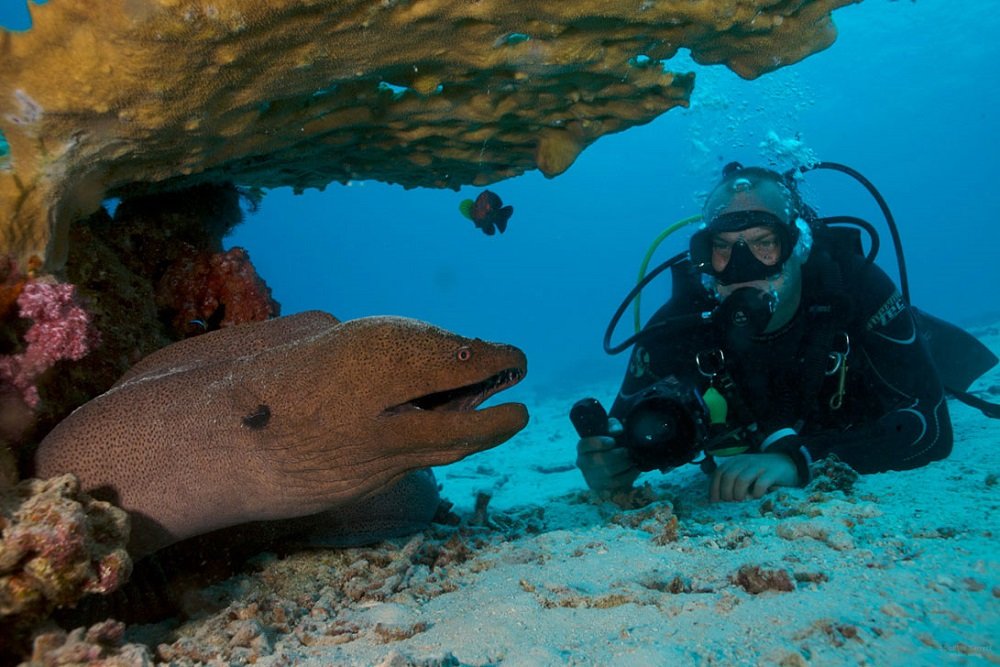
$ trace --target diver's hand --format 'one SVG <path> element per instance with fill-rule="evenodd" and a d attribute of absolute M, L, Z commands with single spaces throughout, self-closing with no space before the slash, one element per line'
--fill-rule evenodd
<path fill-rule="evenodd" d="M 625 448 L 617 446 L 614 437 L 622 432 L 621 422 L 614 418 L 609 418 L 609 436 L 590 436 L 578 440 L 576 465 L 581 471 L 589 488 L 599 492 L 612 492 L 630 489 L 640 472 L 630 458 Z"/>
<path fill-rule="evenodd" d="M 799 482 L 797 469 L 791 458 L 783 454 L 756 453 L 739 455 L 724 459 L 713 474 L 710 491 L 710 501 L 732 501 L 743 500 L 750 496 L 758 499 L 775 486 L 795 486 Z"/>

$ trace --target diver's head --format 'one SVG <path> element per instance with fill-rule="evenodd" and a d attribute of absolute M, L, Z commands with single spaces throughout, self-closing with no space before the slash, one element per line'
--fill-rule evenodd
<path fill-rule="evenodd" d="M 784 176 L 771 170 L 757 167 L 746 167 L 734 162 L 724 167 L 722 179 L 709 194 L 703 212 L 703 226 L 692 236 L 690 248 L 692 261 L 699 270 L 713 277 L 719 284 L 728 285 L 766 279 L 780 273 L 786 261 L 795 253 L 802 263 L 807 259 L 811 240 L 808 224 L 800 217 L 804 208 L 796 189 Z"/>
<path fill-rule="evenodd" d="M 724 168 L 721 181 L 708 196 L 703 213 L 703 226 L 692 236 L 690 248 L 692 261 L 696 268 L 705 274 L 706 282 L 722 301 L 741 288 L 753 287 L 769 295 L 772 315 L 766 329 L 773 330 L 787 322 L 797 309 L 800 296 L 801 266 L 808 258 L 812 240 L 811 230 L 802 217 L 805 208 L 794 185 L 779 173 L 758 167 L 744 167 L 738 163 L 731 163 Z"/>

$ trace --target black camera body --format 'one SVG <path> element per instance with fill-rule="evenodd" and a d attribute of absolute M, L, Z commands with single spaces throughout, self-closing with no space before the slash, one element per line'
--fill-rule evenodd
<path fill-rule="evenodd" d="M 708 408 L 696 387 L 683 383 L 675 375 L 669 375 L 630 397 L 622 421 L 623 433 L 619 444 L 627 449 L 630 457 L 641 471 L 674 468 L 693 461 L 710 440 L 710 417 Z M 606 434 L 607 416 L 599 402 L 588 397 L 575 403 L 569 416 L 581 437 Z M 594 424 L 603 424 L 603 432 L 596 432 Z"/>
<path fill-rule="evenodd" d="M 681 382 L 676 376 L 669 375 L 632 396 L 624 413 L 623 424 L 623 444 L 639 469 L 645 471 L 678 467 L 694 460 L 709 440 L 709 411 L 696 387 Z"/>

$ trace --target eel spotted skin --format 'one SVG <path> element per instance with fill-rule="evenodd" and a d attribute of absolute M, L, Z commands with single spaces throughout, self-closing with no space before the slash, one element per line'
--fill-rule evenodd
<path fill-rule="evenodd" d="M 303 517 L 354 505 L 394 483 L 410 471 L 450 463 L 508 440 L 528 423 L 525 405 L 510 403 L 475 409 L 488 397 L 518 382 L 526 372 L 526 357 L 517 347 L 466 338 L 421 321 L 397 317 L 367 317 L 342 322 L 320 310 L 219 330 L 170 345 L 139 362 L 108 391 L 72 413 L 43 440 L 36 455 L 36 474 L 41 477 L 74 472 L 91 495 L 114 502 L 131 513 L 133 528 L 128 548 L 136 559 L 184 539 L 244 523 Z"/>

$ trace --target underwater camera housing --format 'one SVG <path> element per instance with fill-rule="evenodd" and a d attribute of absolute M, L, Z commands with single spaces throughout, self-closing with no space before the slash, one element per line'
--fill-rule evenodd
<path fill-rule="evenodd" d="M 671 469 L 692 462 L 710 441 L 710 417 L 708 407 L 694 386 L 684 384 L 671 374 L 633 395 L 628 401 L 622 422 L 623 432 L 619 442 L 639 469 L 643 471 Z M 570 412 L 570 418 L 581 437 L 606 434 L 607 416 L 599 402 L 590 397 L 576 402 Z"/>
<path fill-rule="evenodd" d="M 695 387 L 683 384 L 674 376 L 670 374 L 632 397 L 624 414 L 623 425 L 624 432 L 623 443 L 639 469 L 645 471 L 678 467 L 693 461 L 709 441 L 709 410 Z"/>

